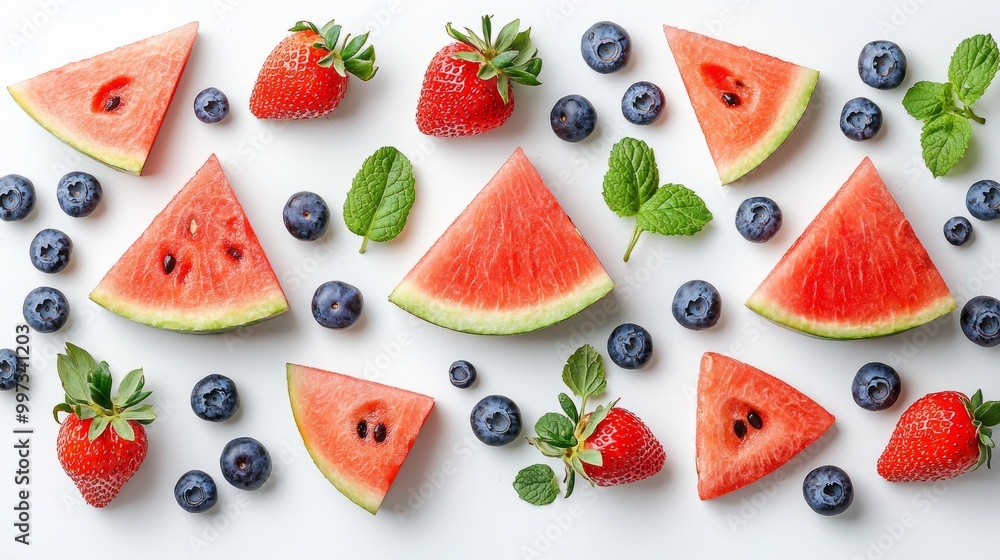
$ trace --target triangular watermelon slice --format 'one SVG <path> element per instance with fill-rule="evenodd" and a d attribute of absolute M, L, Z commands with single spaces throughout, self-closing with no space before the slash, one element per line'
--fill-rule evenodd
<path fill-rule="evenodd" d="M 296 425 L 313 460 L 329 481 L 348 498 L 374 515 L 389 490 L 434 404 L 432 397 L 358 378 L 299 365 L 287 364 L 286 369 L 291 406 Z"/>
<path fill-rule="evenodd" d="M 432 323 L 458 331 L 480 334 L 516 334 L 540 329 L 572 316 L 610 292 L 614 283 L 596 256 L 519 147 L 497 173 L 392 292 L 388 299 L 402 308 Z"/>
<path fill-rule="evenodd" d="M 197 173 L 160 213 L 107 274 L 89 296 L 92 300 L 119 315 L 155 327 L 187 333 L 223 332 L 263 321 L 287 311 L 288 303 L 261 245 L 214 153 Z"/>
<path fill-rule="evenodd" d="M 722 184 L 733 182 L 759 165 L 786 139 L 803 114 L 818 80 L 818 71 L 784 61 L 777 58 L 706 36 L 664 25 L 663 29 L 714 161 Z"/>
<path fill-rule="evenodd" d="M 834 423 L 835 417 L 808 397 L 786 383 L 754 367 L 720 354 L 706 353 L 702 358 L 697 390 L 696 457 L 699 496 L 703 500 L 713 499 L 753 483 L 783 465 L 819 438 Z"/>
<path fill-rule="evenodd" d="M 159 130 L 192 49 L 199 23 L 193 22 L 178 28 L 82 61 L 71 63 L 22 82 L 9 86 L 8 90 L 18 104 L 41 125 L 61 140 L 85 154 L 114 168 L 136 175 L 140 174 Z"/>
<path fill-rule="evenodd" d="M 777 323 L 815 336 L 839 339 L 859 339 L 892 334 L 924 324 L 953 310 L 956 303 L 939 272 L 869 159 L 865 158 L 847 181 L 788 250 L 772 271 L 746 302 L 747 306 Z"/>

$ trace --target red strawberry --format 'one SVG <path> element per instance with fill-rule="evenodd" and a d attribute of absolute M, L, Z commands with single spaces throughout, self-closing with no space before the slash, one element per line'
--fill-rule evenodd
<path fill-rule="evenodd" d="M 901 416 L 886 448 L 878 460 L 877 469 L 880 476 L 892 482 L 926 481 L 941 480 L 956 477 L 985 463 L 989 466 L 993 444 L 991 426 L 1000 423 L 1000 402 L 983 402 L 982 391 L 977 391 L 971 399 L 961 392 L 949 391 L 929 394 L 915 401 Z"/>
<path fill-rule="evenodd" d="M 364 81 L 370 80 L 376 73 L 374 47 L 368 46 L 363 52 L 361 48 L 367 40 L 368 33 L 351 39 L 347 34 L 339 49 L 338 44 L 342 27 L 331 21 L 320 29 L 310 22 L 302 20 L 289 30 L 293 33 L 278 44 L 268 56 L 259 74 L 250 97 L 250 111 L 261 119 L 300 119 L 322 117 L 333 111 L 345 96 L 349 73 Z"/>
<path fill-rule="evenodd" d="M 530 28 L 519 33 L 519 19 L 504 26 L 494 42 L 491 33 L 491 16 L 482 16 L 483 38 L 466 28 L 467 35 L 454 30 L 449 22 L 446 26 L 447 33 L 459 42 L 448 45 L 435 54 L 426 71 L 418 103 L 416 120 L 419 130 L 425 134 L 440 137 L 470 136 L 491 130 L 503 124 L 513 112 L 514 103 L 512 82 L 533 86 L 541 84 L 536 80 L 542 64 L 530 42 Z"/>
<path fill-rule="evenodd" d="M 598 466 L 584 462 L 583 469 L 587 477 L 598 486 L 614 486 L 637 481 L 658 473 L 665 464 L 665 453 L 663 447 L 643 421 L 630 411 L 617 407 L 611 409 L 606 418 L 598 424 L 596 431 L 585 441 L 584 449 L 594 449 L 601 453 L 602 464 Z"/>
<path fill-rule="evenodd" d="M 54 407 L 54 415 L 63 412 L 70 413 L 61 424 L 56 444 L 57 456 L 64 470 L 77 486 L 87 503 L 102 509 L 115 498 L 124 484 L 136 473 L 147 454 L 147 440 L 144 426 L 156 418 L 151 406 L 138 404 L 151 394 L 143 390 L 144 380 L 141 368 L 131 372 L 121 381 L 117 396 L 111 397 L 112 378 L 105 361 L 98 364 L 86 351 L 67 343 L 67 352 L 57 356 L 57 368 L 65 393 L 65 401 Z"/>

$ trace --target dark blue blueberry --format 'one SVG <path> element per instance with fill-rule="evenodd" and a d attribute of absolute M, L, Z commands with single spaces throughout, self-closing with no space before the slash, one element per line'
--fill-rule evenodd
<path fill-rule="evenodd" d="M 218 374 L 210 374 L 196 383 L 190 395 L 190 403 L 194 412 L 199 418 L 209 421 L 216 422 L 229 419 L 235 414 L 240 405 L 239 395 L 235 383 L 228 377 Z"/>
<path fill-rule="evenodd" d="M 550 113 L 550 124 L 553 131 L 560 139 L 569 142 L 578 142 L 588 137 L 595 130 L 597 119 L 596 112 L 592 104 L 585 98 L 579 95 L 572 94 L 563 97 L 556 102 Z"/>
<path fill-rule="evenodd" d="M 618 366 L 625 369 L 639 369 L 645 366 L 652 357 L 654 347 L 650 333 L 642 327 L 633 323 L 624 323 L 614 329 L 608 339 L 607 348 L 610 359 Z"/>
<path fill-rule="evenodd" d="M 897 87 L 903 82 L 906 72 L 906 57 L 898 45 L 889 41 L 880 40 L 870 42 L 863 47 L 858 59 L 858 71 L 862 81 L 873 88 L 884 89 L 892 89 Z"/>
<path fill-rule="evenodd" d="M 218 490 L 214 479 L 208 474 L 200 470 L 192 470 L 183 474 L 176 483 L 174 489 L 174 496 L 179 506 L 186 511 L 192 513 L 202 513 L 211 509 L 216 505 L 218 498 Z"/>
<path fill-rule="evenodd" d="M 232 440 L 225 446 L 220 459 L 220 467 L 224 478 L 235 487 L 244 490 L 255 490 L 262 486 L 270 476 L 272 464 L 269 452 L 260 442 L 253 438 L 247 437 L 241 437 Z"/>
<path fill-rule="evenodd" d="M 901 389 L 901 381 L 896 371 L 888 365 L 880 362 L 871 362 L 862 366 L 856 374 L 852 382 L 852 395 L 856 403 L 862 408 L 872 411 L 880 411 L 890 408 L 899 397 Z"/>
<path fill-rule="evenodd" d="M 30 291 L 24 301 L 22 310 L 25 321 L 31 328 L 41 333 L 49 333 L 56 332 L 64 326 L 70 314 L 70 306 L 64 294 L 57 289 L 43 286 Z"/>
<path fill-rule="evenodd" d="M 760 243 L 768 241 L 777 233 L 781 226 L 783 220 L 781 211 L 777 204 L 771 199 L 766 197 L 753 197 L 745 200 L 741 203 L 736 213 L 735 222 L 738 232 L 746 239 L 755 243 Z"/>
<path fill-rule="evenodd" d="M 332 329 L 345 329 L 352 326 L 359 318 L 363 309 L 363 298 L 361 292 L 355 287 L 342 281 L 331 281 L 323 284 L 316 289 L 312 300 L 311 307 L 313 316 L 320 325 Z"/>
<path fill-rule="evenodd" d="M 712 327 L 720 320 L 722 303 L 720 294 L 712 284 L 701 280 L 692 280 L 680 286 L 676 292 L 672 303 L 671 310 L 674 317 L 682 326 L 692 330 L 702 330 Z"/>
<path fill-rule="evenodd" d="M 624 117 L 631 123 L 639 125 L 649 125 L 656 121 L 661 115 L 663 107 L 664 95 L 661 89 L 653 83 L 646 81 L 640 81 L 631 85 L 624 94 L 621 106 Z"/>
<path fill-rule="evenodd" d="M 330 210 L 324 199 L 316 193 L 304 191 L 293 194 L 286 203 L 283 210 L 283 221 L 286 228 L 291 235 L 297 239 L 305 241 L 313 241 L 320 238 L 328 228 L 330 217 Z"/>
<path fill-rule="evenodd" d="M 465 360 L 457 360 L 450 365 L 449 372 L 449 379 L 452 385 L 458 388 L 463 389 L 471 387 L 475 382 L 477 378 L 477 372 L 475 367 L 469 362 Z"/>
<path fill-rule="evenodd" d="M 16 386 L 20 374 L 22 373 L 20 360 L 14 350 L 6 348 L 0 350 L 0 389 L 5 391 L 12 389 Z"/>
<path fill-rule="evenodd" d="M 228 99 L 224 93 L 212 86 L 201 91 L 196 97 L 194 101 L 194 113 L 199 120 L 205 123 L 212 124 L 217 123 L 223 120 L 228 116 L 230 107 Z"/>
<path fill-rule="evenodd" d="M 860 97 L 849 100 L 844 106 L 840 118 L 840 127 L 845 136 L 855 141 L 862 141 L 870 139 L 876 135 L 882 126 L 882 113 L 879 107 L 868 98 Z"/>
<path fill-rule="evenodd" d="M 980 220 L 989 221 L 1000 217 L 1000 184 L 992 180 L 982 180 L 975 183 L 969 188 L 966 198 L 966 206 L 972 216 Z"/>
<path fill-rule="evenodd" d="M 70 172 L 62 177 L 57 186 L 57 199 L 60 206 L 67 215 L 74 217 L 85 217 L 91 214 L 98 206 L 103 196 L 103 191 L 100 182 L 91 174 L 84 172 Z"/>
<path fill-rule="evenodd" d="M 62 231 L 54 229 L 43 229 L 35 236 L 30 244 L 29 251 L 31 262 L 39 271 L 46 273 L 56 273 L 64 270 L 69 263 L 72 253 L 73 245 L 71 239 Z"/>
<path fill-rule="evenodd" d="M 0 220 L 7 221 L 18 221 L 23 219 L 33 210 L 35 203 L 35 190 L 32 182 L 23 176 L 12 174 L 0 177 Z"/>
<path fill-rule="evenodd" d="M 976 296 L 969 300 L 963 307 L 960 317 L 961 330 L 969 340 L 981 346 L 992 347 L 1000 343 L 1000 301 L 990 296 Z"/>
<path fill-rule="evenodd" d="M 473 433 L 484 444 L 492 446 L 503 446 L 515 440 L 521 434 L 521 414 L 517 405 L 510 399 L 504 396 L 496 395 L 490 395 L 479 401 L 472 410 L 470 419 Z"/>
<path fill-rule="evenodd" d="M 807 474 L 803 482 L 803 495 L 808 505 L 816 512 L 822 515 L 829 516 L 837 515 L 847 510 L 853 501 L 854 494 L 853 485 L 850 478 L 845 471 L 837 467 L 829 465 L 818 467 Z"/>
<path fill-rule="evenodd" d="M 601 21 L 591 26 L 583 35 L 581 41 L 581 52 L 584 60 L 588 66 L 599 73 L 606 74 L 615 72 L 623 68 L 628 63 L 631 53 L 631 40 L 629 34 L 621 27 L 614 23 L 606 21 Z"/>
<path fill-rule="evenodd" d="M 971 240 L 973 229 L 971 222 L 966 218 L 962 216 L 956 216 L 946 221 L 943 229 L 945 238 L 951 244 L 955 246 L 962 246 Z"/>

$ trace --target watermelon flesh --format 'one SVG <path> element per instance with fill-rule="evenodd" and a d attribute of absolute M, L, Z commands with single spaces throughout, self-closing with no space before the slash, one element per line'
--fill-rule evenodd
<path fill-rule="evenodd" d="M 536 330 L 570 317 L 606 295 L 615 285 L 592 250 L 547 187 L 522 150 L 518 148 L 498 172 L 391 293 L 389 300 L 413 314 L 435 324 L 458 331 L 480 334 L 514 334 Z"/>
<path fill-rule="evenodd" d="M 216 156 L 212 155 L 199 171 L 172 200 L 105 276 L 89 296 L 92 300 L 113 312 L 135 321 L 163 329 L 189 333 L 222 332 L 254 324 L 287 311 L 288 303 L 259 241 L 231 187 Z"/>
<path fill-rule="evenodd" d="M 286 369 L 290 402 L 296 425 L 312 458 L 321 471 L 334 486 L 352 501 L 373 514 L 377 512 L 415 441 L 435 401 L 431 397 L 401 389 L 341 374 L 288 363 Z"/>
<path fill-rule="evenodd" d="M 706 353 L 702 358 L 697 390 L 696 457 L 699 496 L 703 500 L 713 499 L 757 481 L 786 463 L 819 438 L 833 423 L 835 418 L 817 403 L 783 381 L 747 364 L 720 354 Z"/>
<path fill-rule="evenodd" d="M 847 181 L 788 250 L 776 266 L 746 302 L 747 306 L 775 322 L 811 335 L 839 339 L 867 338 L 891 334 L 922 325 L 953 310 L 957 305 L 942 277 L 869 159 L 865 158 Z"/>
<path fill-rule="evenodd" d="M 706 36 L 664 25 L 664 32 L 714 161 L 722 184 L 731 183 L 756 167 L 781 145 L 799 121 L 807 106 L 818 80 L 818 71 L 784 61 L 777 58 Z"/>
<path fill-rule="evenodd" d="M 116 169 L 137 175 L 141 172 L 162 123 L 190 54 L 197 34 L 198 22 L 193 22 L 184 26 L 82 61 L 71 63 L 8 87 L 8 91 L 19 105 L 37 122 L 61 140 L 85 154 Z"/>

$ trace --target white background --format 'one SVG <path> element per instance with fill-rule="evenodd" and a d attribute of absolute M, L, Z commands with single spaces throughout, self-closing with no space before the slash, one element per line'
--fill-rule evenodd
<path fill-rule="evenodd" d="M 955 389 L 1000 398 L 997 351 L 973 346 L 960 333 L 957 312 L 915 331 L 878 340 L 841 342 L 814 339 L 767 323 L 741 304 L 865 155 L 872 159 L 961 304 L 977 293 L 1000 295 L 1000 225 L 974 221 L 975 240 L 963 249 L 947 245 L 940 230 L 947 217 L 965 214 L 964 192 L 975 180 L 1000 177 L 995 151 L 1000 139 L 1000 85 L 994 84 L 976 107 L 989 124 L 976 126 L 968 155 L 946 178 L 933 180 L 920 161 L 919 126 L 899 104 L 905 89 L 919 79 L 944 80 L 952 49 L 967 35 L 999 31 L 996 3 L 910 0 L 807 3 L 762 1 L 609 3 L 586 0 L 493 3 L 490 7 L 389 1 L 268 3 L 261 0 L 179 1 L 133 5 L 101 1 L 41 0 L 4 3 L 0 20 L 0 80 L 5 85 L 195 20 L 202 22 L 197 42 L 142 178 L 126 176 L 80 156 L 32 122 L 10 99 L 0 99 L 0 174 L 19 173 L 34 180 L 39 196 L 35 213 L 25 222 L 0 224 L 0 346 L 12 346 L 24 293 L 41 284 L 64 290 L 74 310 L 64 331 L 31 339 L 31 546 L 14 543 L 14 437 L 0 437 L 0 557 L 49 559 L 71 548 L 169 558 L 335 555 L 380 558 L 566 558 L 576 555 L 880 558 L 955 557 L 975 551 L 972 538 L 988 528 L 987 504 L 1000 498 L 998 474 L 982 469 L 951 484 L 888 484 L 876 475 L 875 463 L 903 407 L 929 391 Z M 619 285 L 609 297 L 574 318 L 531 335 L 492 338 L 454 333 L 416 320 L 387 301 L 387 294 L 516 148 L 521 145 Z M 124 320 L 89 302 L 86 294 L 212 152 L 219 155 L 285 289 L 292 312 L 244 332 L 200 337 L 163 332 Z M 602 350 L 611 328 L 627 320 L 645 325 L 656 340 L 656 357 L 647 370 L 626 373 L 608 362 L 608 394 L 645 419 L 667 450 L 667 464 L 659 476 L 634 485 L 597 491 L 584 486 L 570 499 L 541 509 L 520 502 L 510 485 L 517 469 L 543 459 L 525 443 L 490 449 L 473 440 L 467 418 L 476 400 L 494 392 L 517 400 L 528 425 L 557 406 L 562 363 L 584 341 Z M 739 182 L 722 188 L 660 28 L 665 23 L 717 36 L 821 71 L 820 83 L 801 124 L 773 156 Z M 295 362 L 371 378 L 431 395 L 437 403 L 377 517 L 357 508 L 326 482 L 303 448 L 287 404 L 284 363 Z M 733 355 L 791 382 L 838 417 L 828 436 L 789 465 L 757 484 L 708 503 L 698 501 L 694 463 L 694 393 L 700 356 L 711 349 Z M 143 365 L 160 417 L 150 428 L 150 456 L 110 507 L 98 511 L 84 504 L 54 457 L 56 425 L 48 412 L 61 397 L 53 357 L 69 340 L 89 350 L 120 374 Z M 424 68 L 446 41 L 445 22 L 474 26 L 485 11 L 496 13 L 496 29 L 516 16 L 529 26 L 544 63 L 541 88 L 518 88 L 515 114 L 503 128 L 473 139 L 435 140 L 418 133 L 413 117 Z M 258 121 L 246 110 L 258 66 L 295 20 L 335 18 L 353 33 L 369 28 L 381 70 L 369 84 L 352 81 L 345 100 L 329 119 L 287 123 Z M 694 239 L 643 235 L 629 264 L 621 260 L 633 223 L 607 210 L 599 193 L 611 144 L 626 135 L 644 139 L 655 149 L 662 182 L 681 182 L 700 193 L 717 219 Z M 341 208 L 351 180 L 364 158 L 382 145 L 395 145 L 413 160 L 418 198 L 402 236 L 358 255 L 359 240 L 342 223 Z M 273 480 L 258 492 L 244 493 L 224 484 L 217 456 L 229 438 L 253 435 L 270 448 L 276 465 Z M 635 46 L 631 66 L 616 75 L 599 75 L 586 68 L 578 49 L 582 31 L 601 19 L 613 19 L 629 30 Z M 856 486 L 856 502 L 846 514 L 829 519 L 811 513 L 801 496 L 800 483 L 809 468 L 830 462 L 848 470 Z M 315 286 L 332 278 L 354 283 L 366 296 L 364 316 L 349 332 L 326 331 L 314 323 L 307 308 Z M 711 281 L 722 292 L 724 318 L 709 332 L 688 332 L 672 320 L 667 306 L 677 285 L 696 277 Z M 893 363 L 905 381 L 900 404 L 875 415 L 855 406 L 848 390 L 857 367 L 872 359 Z M 289 194 L 306 188 L 322 194 L 335 210 L 330 232 L 316 244 L 301 243 L 284 232 L 279 213 Z M 872 90 L 858 79 L 855 60 L 863 44 L 883 37 L 901 44 L 910 66 L 902 89 Z M 186 404 L 193 382 L 214 371 L 236 379 L 243 399 L 241 412 L 230 422 L 210 424 L 197 419 Z M 600 115 L 596 135 L 580 144 L 564 144 L 549 131 L 547 115 L 555 100 L 572 92 L 589 97 Z M 774 198 L 784 210 L 785 226 L 771 242 L 758 246 L 741 239 L 732 223 L 739 201 L 758 194 Z M 76 168 L 96 174 L 107 198 L 92 217 L 73 220 L 59 210 L 53 190 L 61 175 Z M 649 128 L 632 127 L 619 113 L 620 95 L 637 80 L 652 80 L 666 92 L 666 118 Z M 26 254 L 32 236 L 45 226 L 65 230 L 76 244 L 68 270 L 51 277 L 34 270 Z M 182 472 L 205 469 L 221 483 L 220 505 L 207 515 L 189 515 L 175 505 L 171 487 Z M 886 123 L 877 139 L 860 145 L 844 138 L 836 124 L 844 100 L 867 95 L 883 108 Z M 227 123 L 210 127 L 194 119 L 190 101 L 207 85 L 226 91 L 234 109 Z M 461 357 L 479 368 L 480 382 L 467 392 L 448 385 L 446 366 Z M 0 433 L 14 430 L 14 393 L 0 394 Z"/>

